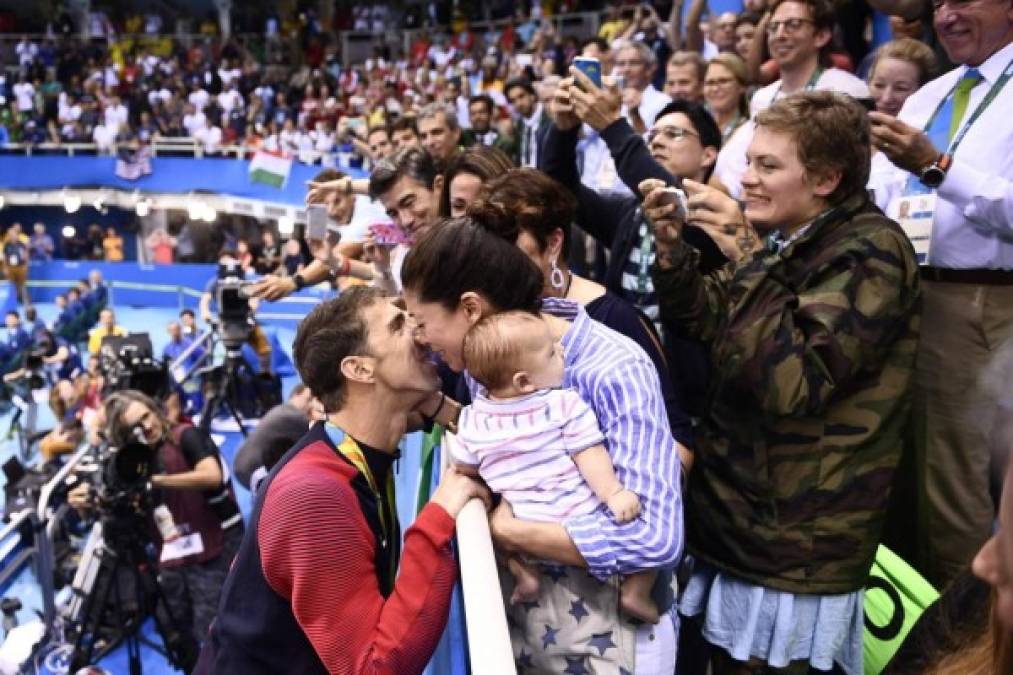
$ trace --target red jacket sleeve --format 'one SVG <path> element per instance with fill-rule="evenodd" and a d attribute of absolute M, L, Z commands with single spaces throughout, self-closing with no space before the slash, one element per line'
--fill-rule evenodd
<path fill-rule="evenodd" d="M 296 619 L 330 673 L 420 673 L 430 659 L 446 623 L 456 568 L 449 545 L 455 522 L 443 508 L 430 503 L 406 532 L 399 574 L 392 593 L 386 601 L 380 592 L 374 563 L 375 543 L 352 488 L 333 471 L 280 473 L 268 489 L 257 532 L 265 578 L 273 590 L 290 601 Z"/>

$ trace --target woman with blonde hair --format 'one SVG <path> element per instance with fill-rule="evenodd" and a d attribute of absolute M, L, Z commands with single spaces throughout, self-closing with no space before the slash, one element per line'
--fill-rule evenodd
<path fill-rule="evenodd" d="M 709 60 L 703 84 L 703 94 L 708 109 L 722 131 L 722 145 L 728 142 L 732 135 L 749 120 L 749 106 L 747 96 L 748 83 L 746 65 L 738 55 L 726 51 Z"/>
<path fill-rule="evenodd" d="M 922 42 L 909 38 L 901 38 L 886 43 L 879 48 L 869 72 L 868 83 L 877 111 L 896 117 L 908 97 L 936 75 L 937 61 L 932 49 Z"/>

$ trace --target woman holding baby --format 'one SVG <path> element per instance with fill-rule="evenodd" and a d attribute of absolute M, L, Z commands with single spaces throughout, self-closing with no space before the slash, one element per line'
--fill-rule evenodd
<path fill-rule="evenodd" d="M 493 534 L 501 550 L 523 555 L 538 575 L 535 600 L 510 606 L 515 659 L 526 668 L 544 672 L 564 672 L 572 662 L 594 672 L 673 672 L 676 646 L 669 573 L 681 554 L 683 535 L 679 451 L 670 429 L 657 369 L 645 352 L 631 340 L 591 319 L 581 304 L 559 299 L 542 308 L 544 281 L 541 271 L 521 249 L 469 217 L 450 221 L 421 238 L 404 262 L 402 273 L 405 302 L 418 323 L 419 337 L 454 371 L 466 370 L 465 338 L 482 320 L 507 311 L 527 314 L 544 327 L 546 341 L 562 353 L 562 388 L 573 390 L 593 414 L 616 481 L 589 509 L 580 509 L 558 522 L 516 519 L 507 500 L 492 515 Z M 629 577 L 645 571 L 659 571 L 651 610 L 660 613 L 658 622 L 635 625 L 623 608 L 632 606 L 619 596 Z M 534 369 L 523 361 L 508 369 L 510 382 L 522 370 L 528 376 L 515 391 L 498 390 L 511 400 L 545 391 L 555 380 L 530 379 Z M 620 490 L 634 494 L 639 515 L 626 521 L 607 506 L 608 491 Z M 575 408 L 569 405 L 536 408 L 547 416 L 557 411 L 564 424 Z M 489 391 L 468 377 L 473 398 Z M 555 473 L 546 471 L 545 482 L 556 479 Z M 505 401 L 487 395 L 493 405 Z M 594 444 L 570 450 L 590 451 Z M 536 396 L 531 405 L 542 405 Z"/>

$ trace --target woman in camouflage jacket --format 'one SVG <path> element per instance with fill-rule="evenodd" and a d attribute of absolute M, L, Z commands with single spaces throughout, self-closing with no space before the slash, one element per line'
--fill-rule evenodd
<path fill-rule="evenodd" d="M 663 317 L 711 346 L 713 377 L 686 500 L 687 542 L 696 565 L 680 606 L 686 616 L 699 616 L 716 675 L 773 668 L 802 673 L 840 667 L 847 673 L 861 673 L 862 590 L 876 551 L 908 412 L 920 313 L 918 270 L 914 252 L 903 231 L 868 200 L 864 187 L 869 173 L 869 133 L 864 108 L 846 97 L 828 92 L 809 92 L 785 98 L 758 115 L 744 180 L 746 220 L 731 228 L 770 236 L 763 245 L 742 236 L 743 256 L 707 276 L 697 271 L 696 251 L 680 238 L 682 224 L 661 185 L 641 185 L 645 211 L 655 225 L 659 257 L 653 272 Z M 693 197 L 685 220 L 693 224 L 707 204 Z"/>

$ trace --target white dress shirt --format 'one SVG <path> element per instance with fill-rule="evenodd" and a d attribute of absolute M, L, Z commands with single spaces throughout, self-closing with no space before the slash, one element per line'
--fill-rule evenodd
<path fill-rule="evenodd" d="M 998 269 L 1013 270 L 1013 82 L 1009 82 L 970 128 L 956 150 L 951 167 L 939 189 L 928 262 L 930 266 L 957 269 Z M 940 102 L 948 96 L 968 68 L 962 65 L 927 84 L 907 99 L 897 118 L 918 129 L 924 129 Z M 896 216 L 897 203 L 911 174 L 892 165 L 884 154 L 880 153 L 873 159 L 873 173 L 869 187 L 874 191 L 875 201 L 889 215 Z M 988 58 L 978 69 L 984 78 L 971 92 L 963 123 L 969 120 L 1013 58 L 1013 42 Z"/>

